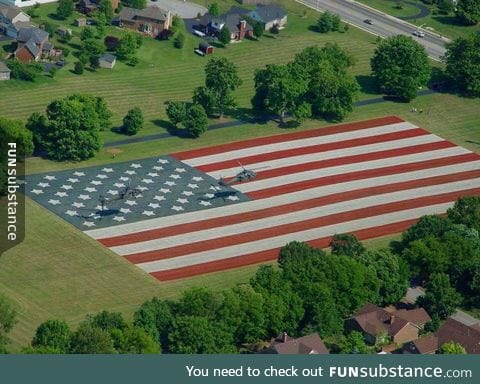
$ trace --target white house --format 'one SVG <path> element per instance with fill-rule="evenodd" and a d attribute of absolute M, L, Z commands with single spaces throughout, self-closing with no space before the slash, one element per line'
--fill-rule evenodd
<path fill-rule="evenodd" d="M 48 3 L 55 2 L 58 0 L 0 0 L 0 4 L 2 4 L 20 7 L 26 7 L 35 5 L 36 3 L 43 4 Z"/>

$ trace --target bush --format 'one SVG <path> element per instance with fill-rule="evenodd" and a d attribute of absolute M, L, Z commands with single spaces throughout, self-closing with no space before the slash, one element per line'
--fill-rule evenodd
<path fill-rule="evenodd" d="M 341 20 L 339 16 L 339 15 L 328 12 L 330 11 L 325 11 L 319 18 L 317 22 L 317 26 L 316 27 L 318 32 L 323 33 L 327 33 L 330 31 L 339 31 L 340 27 Z"/>
<path fill-rule="evenodd" d="M 144 120 L 142 112 L 140 108 L 135 107 L 128 111 L 127 115 L 123 118 L 123 124 L 121 128 L 121 132 L 127 135 L 133 135 L 137 133 L 143 126 Z"/>
<path fill-rule="evenodd" d="M 183 33 L 179 33 L 175 38 L 174 41 L 174 47 L 179 49 L 183 48 L 183 47 L 185 43 L 185 36 Z"/>
<path fill-rule="evenodd" d="M 84 64 L 80 61 L 79 61 L 75 63 L 74 68 L 74 73 L 79 75 L 83 74 L 84 70 Z"/>
<path fill-rule="evenodd" d="M 272 26 L 270 30 L 271 33 L 274 34 L 279 34 L 280 31 L 278 25 L 276 25 L 276 24 Z"/>
<path fill-rule="evenodd" d="M 24 64 L 16 60 L 11 60 L 6 63 L 8 67 L 11 71 L 11 77 L 16 79 L 34 82 L 38 75 L 43 72 L 43 68 L 41 64 L 35 62 L 31 63 Z"/>

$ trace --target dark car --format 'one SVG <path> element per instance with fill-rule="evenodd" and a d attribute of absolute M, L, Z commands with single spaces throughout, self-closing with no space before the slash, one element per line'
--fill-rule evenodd
<path fill-rule="evenodd" d="M 372 20 L 370 19 L 366 19 L 365 18 L 364 23 L 371 25 L 373 24 Z"/>

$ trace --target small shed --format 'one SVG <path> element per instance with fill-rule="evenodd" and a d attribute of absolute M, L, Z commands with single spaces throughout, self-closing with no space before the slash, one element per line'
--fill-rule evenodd
<path fill-rule="evenodd" d="M 71 36 L 72 36 L 72 30 L 68 28 L 64 27 L 60 27 L 57 29 L 57 33 L 61 36 L 63 37 L 68 35 Z"/>
<path fill-rule="evenodd" d="M 77 18 L 75 21 L 75 25 L 78 27 L 83 27 L 87 26 L 87 22 L 86 18 Z"/>
<path fill-rule="evenodd" d="M 214 48 L 214 47 L 205 42 L 201 42 L 199 45 L 198 49 L 204 53 L 206 55 L 213 54 Z"/>
<path fill-rule="evenodd" d="M 115 55 L 109 53 L 105 53 L 99 57 L 99 67 L 102 68 L 106 68 L 111 69 L 115 66 L 116 62 L 116 58 Z"/>
<path fill-rule="evenodd" d="M 0 81 L 6 80 L 10 80 L 10 77 L 11 71 L 6 65 L 3 61 L 0 61 Z"/>

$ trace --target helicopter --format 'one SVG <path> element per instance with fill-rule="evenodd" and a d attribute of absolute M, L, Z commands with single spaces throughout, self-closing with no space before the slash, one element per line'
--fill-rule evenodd
<path fill-rule="evenodd" d="M 222 186 L 227 187 L 237 182 L 241 182 L 248 181 L 252 180 L 256 178 L 257 174 L 255 170 L 266 168 L 268 167 L 264 167 L 254 169 L 247 169 L 238 161 L 237 161 L 240 166 L 242 169 L 241 171 L 237 173 L 234 177 L 227 181 L 222 177 L 218 180 L 218 184 Z"/>
<path fill-rule="evenodd" d="M 106 203 L 114 201 L 125 200 L 131 197 L 135 198 L 141 195 L 141 190 L 135 187 L 131 187 L 131 182 L 129 179 L 128 185 L 119 191 L 118 195 L 116 197 L 112 198 L 108 198 L 103 195 L 99 195 L 99 196 L 98 200 L 101 206 L 101 211 L 105 211 L 104 210 L 106 206 Z"/>

